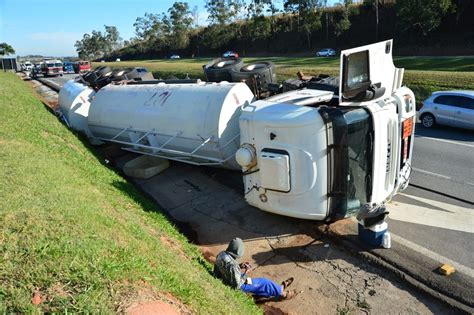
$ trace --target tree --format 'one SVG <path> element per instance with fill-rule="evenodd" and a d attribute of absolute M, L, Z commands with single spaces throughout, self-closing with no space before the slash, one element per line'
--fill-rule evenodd
<path fill-rule="evenodd" d="M 105 37 L 107 53 L 108 54 L 115 50 L 120 48 L 122 43 L 121 44 L 122 39 L 116 26 L 110 26 L 104 25 L 105 29 Z"/>
<path fill-rule="evenodd" d="M 0 43 L 0 55 L 6 55 L 15 54 L 15 51 L 12 46 L 4 42 L 2 43 Z"/>
<path fill-rule="evenodd" d="M 81 40 L 76 41 L 75 46 L 79 57 L 83 59 L 95 59 L 106 55 L 111 53 L 115 49 L 119 48 L 120 43 L 121 39 L 118 31 L 115 26 L 108 26 L 104 25 L 105 29 L 105 34 L 99 31 L 93 30 L 90 34 L 86 33 Z"/>
<path fill-rule="evenodd" d="M 189 41 L 189 31 L 191 26 L 193 22 L 193 18 L 192 13 L 189 8 L 189 5 L 185 2 L 175 2 L 172 6 L 168 11 L 169 15 L 170 30 L 171 30 L 169 41 L 170 45 L 172 49 L 180 49 L 184 48 L 188 45 Z"/>
<path fill-rule="evenodd" d="M 216 24 L 223 25 L 232 22 L 233 20 L 238 14 L 242 8 L 243 8 L 244 4 L 242 0 L 206 0 L 205 6 L 207 10 L 209 15 L 208 19 L 212 24 Z"/>
<path fill-rule="evenodd" d="M 351 25 L 351 23 L 349 19 L 350 13 L 350 5 L 352 4 L 352 0 L 344 0 L 342 4 L 338 4 L 340 5 L 342 11 L 342 15 L 340 19 L 334 23 L 334 32 L 337 38 L 338 37 L 343 33 L 349 29 Z"/>
<path fill-rule="evenodd" d="M 246 35 L 252 40 L 254 41 L 259 39 L 263 39 L 267 38 L 271 31 L 271 24 L 269 20 L 264 15 L 265 1 L 259 0 L 252 0 L 247 7 L 247 27 L 248 31 Z"/>
<path fill-rule="evenodd" d="M 297 15 L 297 29 L 298 33 L 303 32 L 306 36 L 308 47 L 311 47 L 311 36 L 312 32 L 321 28 L 321 12 L 320 8 L 324 6 L 326 2 L 325 0 L 284 0 L 284 7 L 285 11 L 292 13 Z"/>
<path fill-rule="evenodd" d="M 421 31 L 424 36 L 425 36 L 440 25 L 441 20 L 454 6 L 451 0 L 398 0 L 396 3 L 396 10 L 400 28 L 404 31 L 411 29 L 417 29 Z"/>

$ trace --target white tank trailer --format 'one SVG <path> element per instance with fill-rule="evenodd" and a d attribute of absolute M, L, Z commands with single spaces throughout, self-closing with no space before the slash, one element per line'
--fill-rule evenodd
<path fill-rule="evenodd" d="M 118 83 L 110 84 L 96 91 L 74 80 L 67 82 L 61 90 L 59 99 L 60 107 L 71 128 L 85 133 L 94 143 L 111 142 L 121 144 L 125 150 L 196 165 L 209 165 L 242 171 L 246 201 L 256 208 L 286 216 L 315 220 L 335 220 L 358 214 L 363 204 L 384 203 L 408 185 L 413 147 L 415 115 L 415 99 L 412 90 L 401 86 L 403 70 L 394 67 L 392 59 L 392 41 L 390 40 L 341 52 L 341 72 L 338 89 L 321 84 L 308 88 L 278 94 L 263 100 L 257 100 L 245 83 L 145 83 Z"/>

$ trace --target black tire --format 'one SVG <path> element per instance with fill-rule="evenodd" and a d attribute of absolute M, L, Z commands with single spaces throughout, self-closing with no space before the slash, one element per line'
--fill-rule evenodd
<path fill-rule="evenodd" d="M 153 80 L 154 78 L 152 74 L 146 68 L 140 67 L 137 67 L 133 68 L 128 68 L 124 74 L 124 78 L 128 80 L 140 81 Z"/>
<path fill-rule="evenodd" d="M 243 66 L 243 62 L 241 58 L 218 58 L 203 66 L 203 68 L 207 81 L 211 82 L 232 81 L 232 77 L 231 72 L 233 70 L 239 70 Z"/>
<path fill-rule="evenodd" d="M 127 71 L 128 70 L 120 69 L 114 69 L 111 74 L 110 79 L 113 81 L 119 81 L 124 79 L 124 76 Z"/>
<path fill-rule="evenodd" d="M 276 76 L 275 65 L 271 62 L 263 61 L 255 63 L 246 65 L 242 67 L 238 70 L 232 70 L 231 74 L 233 82 L 244 82 L 256 93 L 268 92 L 268 85 L 272 83 L 276 83 Z"/>
<path fill-rule="evenodd" d="M 436 125 L 436 121 L 435 117 L 432 114 L 428 113 L 424 113 L 420 118 L 421 124 L 426 128 L 430 128 Z"/>
<path fill-rule="evenodd" d="M 99 89 L 107 85 L 112 81 L 111 79 L 111 75 L 107 75 L 109 76 L 103 76 L 95 80 L 95 85 L 97 89 Z"/>
<path fill-rule="evenodd" d="M 111 68 L 107 66 L 101 66 L 97 68 L 96 68 L 94 72 L 95 72 L 99 75 L 97 76 L 110 76 L 112 72 Z"/>
<path fill-rule="evenodd" d="M 83 78 L 91 87 L 95 88 L 97 84 L 97 80 L 99 79 L 97 72 L 93 71 L 94 72 L 89 72 L 84 75 L 83 74 Z"/>

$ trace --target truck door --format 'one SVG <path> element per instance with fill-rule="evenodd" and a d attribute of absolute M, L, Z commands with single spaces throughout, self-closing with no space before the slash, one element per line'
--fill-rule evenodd
<path fill-rule="evenodd" d="M 393 40 L 386 41 L 342 51 L 340 58 L 340 76 L 339 99 L 339 104 L 343 106 L 366 105 L 361 103 L 380 98 L 388 98 L 400 87 L 403 75 L 403 69 L 399 69 L 394 66 L 392 56 L 392 50 Z"/>
<path fill-rule="evenodd" d="M 415 101 L 413 92 L 405 87 L 401 87 L 404 71 L 394 66 L 392 56 L 393 40 L 389 40 L 348 50 L 341 51 L 339 98 L 339 105 L 344 106 L 359 106 L 369 108 L 373 121 L 374 144 L 373 157 L 372 197 L 370 201 L 378 203 L 388 200 L 396 193 L 408 185 L 408 180 L 411 168 L 411 159 L 413 147 L 415 110 Z"/>

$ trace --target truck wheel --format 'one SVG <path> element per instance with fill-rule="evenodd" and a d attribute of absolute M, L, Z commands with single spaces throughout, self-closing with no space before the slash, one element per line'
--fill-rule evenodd
<path fill-rule="evenodd" d="M 134 67 L 136 68 L 131 68 L 127 69 L 123 75 L 125 79 L 137 81 L 142 81 L 153 80 L 154 78 L 151 72 L 149 72 L 146 68 L 140 67 Z"/>
<path fill-rule="evenodd" d="M 107 66 L 101 66 L 94 70 L 100 76 L 106 76 L 111 74 L 112 72 L 111 68 L 110 68 Z"/>
<path fill-rule="evenodd" d="M 124 75 L 126 71 L 127 70 L 121 69 L 114 69 L 112 72 L 111 76 L 111 80 L 114 81 L 119 81 L 124 79 Z"/>
<path fill-rule="evenodd" d="M 239 70 L 243 66 L 243 62 L 241 58 L 219 58 L 213 60 L 207 64 L 203 66 L 203 68 L 207 81 L 211 82 L 232 81 L 231 71 L 235 69 L 235 70 Z"/>
<path fill-rule="evenodd" d="M 420 119 L 422 124 L 425 128 L 429 128 L 433 127 L 436 123 L 435 117 L 432 114 L 426 113 L 427 114 L 423 114 Z"/>
<path fill-rule="evenodd" d="M 259 93 L 268 91 L 268 84 L 275 83 L 276 79 L 275 65 L 271 62 L 262 61 L 262 62 L 255 63 L 246 65 L 239 69 L 240 70 L 233 69 L 231 73 L 233 83 L 234 82 L 245 82 L 252 90 L 257 89 Z"/>

